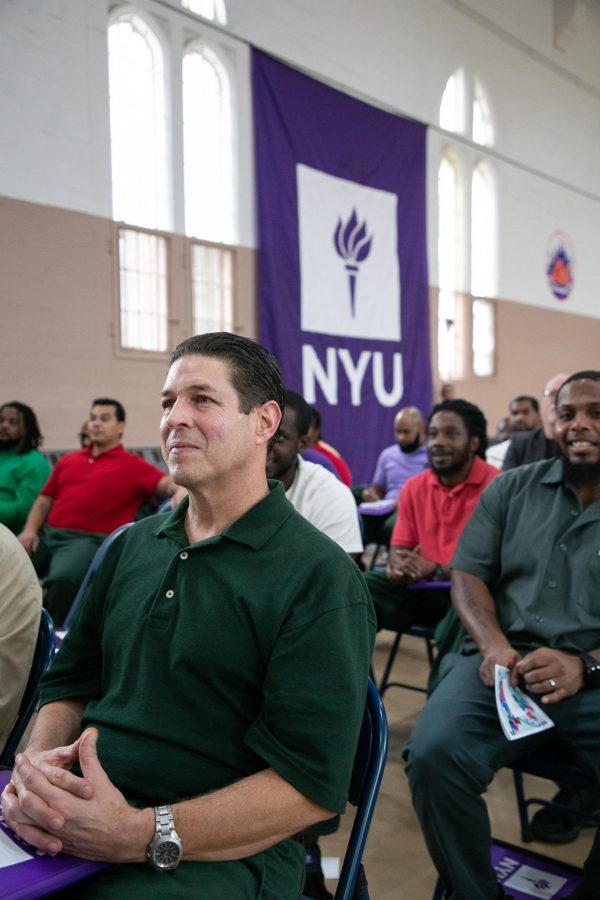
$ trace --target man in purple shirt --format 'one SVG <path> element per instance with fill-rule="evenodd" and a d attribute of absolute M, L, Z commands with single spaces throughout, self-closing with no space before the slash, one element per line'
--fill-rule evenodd
<path fill-rule="evenodd" d="M 396 442 L 382 451 L 379 456 L 371 485 L 362 491 L 361 502 L 368 502 L 384 499 L 397 500 L 404 485 L 409 478 L 423 471 L 428 465 L 427 451 L 424 445 L 424 424 L 421 412 L 414 405 L 401 409 L 396 415 L 394 421 L 394 430 Z M 388 517 L 363 515 L 364 529 L 364 543 L 388 543 L 396 516 L 396 509 Z"/>

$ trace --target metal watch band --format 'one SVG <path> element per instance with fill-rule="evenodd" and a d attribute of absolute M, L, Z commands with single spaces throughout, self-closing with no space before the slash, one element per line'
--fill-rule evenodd
<path fill-rule="evenodd" d="M 169 804 L 155 807 L 155 813 L 156 833 L 162 836 L 168 836 L 175 830 L 171 807 Z"/>

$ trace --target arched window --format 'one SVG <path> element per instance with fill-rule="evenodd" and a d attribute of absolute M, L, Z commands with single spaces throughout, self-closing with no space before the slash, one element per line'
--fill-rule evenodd
<path fill-rule="evenodd" d="M 183 66 L 184 193 L 186 233 L 190 236 L 218 242 L 233 243 L 234 237 L 232 124 L 229 74 L 219 59 L 209 48 L 193 48 L 184 55 Z"/>
<path fill-rule="evenodd" d="M 491 168 L 486 162 L 480 162 L 475 165 L 472 175 L 471 200 L 471 294 L 480 297 L 494 297 L 497 291 L 497 235 L 496 212 L 496 191 Z"/>
<path fill-rule="evenodd" d="M 223 25 L 227 22 L 226 10 L 224 0 L 182 0 L 182 6 L 199 15 Z"/>
<path fill-rule="evenodd" d="M 473 84 L 472 127 L 472 138 L 474 142 L 486 146 L 492 146 L 494 141 L 494 133 L 492 119 L 486 94 L 478 79 L 474 79 Z"/>
<path fill-rule="evenodd" d="M 148 228 L 168 228 L 172 225 L 168 201 L 167 140 L 163 55 L 160 43 L 154 33 L 141 17 L 130 13 L 119 16 L 110 26 L 108 33 L 113 212 L 114 219 Z"/>
<path fill-rule="evenodd" d="M 465 76 L 463 71 L 459 69 L 450 76 L 446 84 L 440 107 L 440 126 L 448 131 L 461 134 L 465 133 L 465 124 L 466 120 L 465 109 Z"/>
<path fill-rule="evenodd" d="M 458 170 L 452 160 L 452 151 L 447 151 L 441 161 L 438 180 L 439 218 L 438 251 L 439 275 L 438 330 L 438 357 L 440 378 L 447 381 L 460 376 L 468 369 L 469 321 L 472 341 L 471 369 L 474 375 L 487 376 L 494 374 L 495 352 L 495 311 L 492 299 L 497 294 L 497 261 L 498 255 L 496 187 L 492 166 L 474 145 L 491 146 L 494 139 L 494 129 L 488 100 L 480 81 L 460 68 L 450 76 L 445 87 L 440 107 L 440 127 L 472 139 L 471 147 L 461 141 L 460 151 L 466 174 L 463 183 L 458 179 Z M 463 291 L 472 294 L 472 301 L 465 295 Z"/>
<path fill-rule="evenodd" d="M 440 377 L 447 382 L 457 377 L 457 304 L 456 293 L 459 282 L 460 252 L 461 238 L 459 218 L 459 172 L 457 163 L 451 156 L 447 155 L 442 158 L 438 172 L 438 261 L 439 283 L 438 314 L 438 366 Z"/>

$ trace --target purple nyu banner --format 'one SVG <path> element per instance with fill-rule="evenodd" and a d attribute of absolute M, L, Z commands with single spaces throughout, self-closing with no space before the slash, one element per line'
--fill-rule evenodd
<path fill-rule="evenodd" d="M 286 386 L 303 394 L 322 413 L 322 438 L 337 447 L 350 465 L 354 482 L 370 482 L 380 450 L 393 442 L 393 417 L 399 408 L 413 404 L 427 414 L 431 403 L 431 385 L 425 203 L 426 128 L 421 124 L 382 111 L 327 86 L 253 50 L 253 88 L 259 234 L 259 300 L 261 340 L 281 361 Z"/>

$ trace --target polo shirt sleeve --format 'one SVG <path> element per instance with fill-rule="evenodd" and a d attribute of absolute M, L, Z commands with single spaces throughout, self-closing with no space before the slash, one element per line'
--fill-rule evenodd
<path fill-rule="evenodd" d="M 13 530 L 22 528 L 28 514 L 40 491 L 44 487 L 50 473 L 50 466 L 40 454 L 39 460 L 34 457 L 24 458 L 22 463 L 17 468 L 14 473 L 14 481 L 13 485 L 14 499 L 0 501 L 0 522 Z"/>
<path fill-rule="evenodd" d="M 132 460 L 132 468 L 134 469 L 137 482 L 142 490 L 148 495 L 152 495 L 161 479 L 168 474 L 136 454 L 131 454 Z"/>
<path fill-rule="evenodd" d="M 419 542 L 419 538 L 416 520 L 415 509 L 415 495 L 413 479 L 409 479 L 400 494 L 398 502 L 398 512 L 392 535 L 390 542 L 390 546 L 415 547 Z"/>
<path fill-rule="evenodd" d="M 40 491 L 40 495 L 56 498 L 59 488 L 59 482 L 60 474 L 62 469 L 61 460 L 59 459 L 54 466 L 46 482 Z"/>
<path fill-rule="evenodd" d="M 483 491 L 476 506 L 463 529 L 451 562 L 451 567 L 467 572 L 480 578 L 489 585 L 493 584 L 500 574 L 501 548 L 505 515 L 503 486 L 506 482 L 503 476 L 494 479 Z"/>
<path fill-rule="evenodd" d="M 245 742 L 286 781 L 314 802 L 331 811 L 340 813 L 344 811 L 356 747 L 365 706 L 367 679 L 375 634 L 375 619 L 371 602 L 362 578 L 352 562 L 347 559 L 346 576 L 336 567 L 337 585 L 329 577 L 329 585 L 325 587 L 323 577 L 317 577 L 314 589 L 323 612 L 283 628 L 270 659 L 264 686 L 264 702 L 262 710 L 245 735 Z"/>

